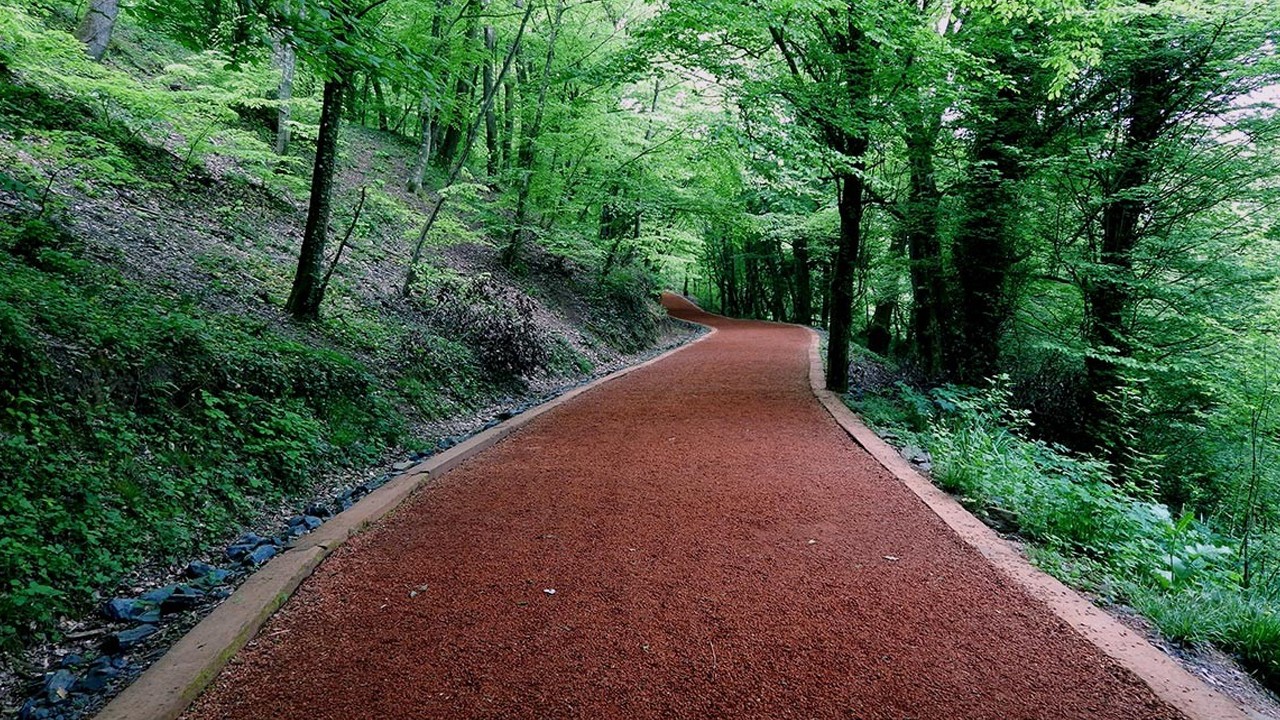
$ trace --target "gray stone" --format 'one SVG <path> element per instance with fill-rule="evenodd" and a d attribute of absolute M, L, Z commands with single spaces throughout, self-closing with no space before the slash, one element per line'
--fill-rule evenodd
<path fill-rule="evenodd" d="M 48 702 L 54 704 L 59 703 L 67 699 L 76 680 L 75 674 L 68 670 L 61 669 L 46 675 L 42 688 L 42 692 Z"/>
<path fill-rule="evenodd" d="M 149 624 L 145 624 L 108 636 L 104 642 L 104 650 L 112 654 L 119 652 L 128 652 L 157 631 L 157 626 Z"/>
<path fill-rule="evenodd" d="M 244 560 L 245 564 L 251 565 L 256 567 L 266 562 L 276 555 L 278 551 L 274 545 L 265 544 L 258 547 L 246 556 Z"/>

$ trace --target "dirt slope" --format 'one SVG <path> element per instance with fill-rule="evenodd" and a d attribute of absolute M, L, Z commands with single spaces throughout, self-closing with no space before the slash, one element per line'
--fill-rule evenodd
<path fill-rule="evenodd" d="M 716 325 L 716 336 L 547 414 L 510 439 L 447 475 L 388 521 L 348 544 L 324 564 L 188 713 L 188 718 L 462 718 L 466 717 L 699 718 L 1176 718 L 1181 716 L 992 569 L 842 432 L 807 389 L 807 333 L 800 328 L 727 320 L 680 307 L 673 313 Z"/>

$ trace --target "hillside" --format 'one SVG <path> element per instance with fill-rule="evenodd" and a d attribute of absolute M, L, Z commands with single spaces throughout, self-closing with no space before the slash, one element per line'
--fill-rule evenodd
<path fill-rule="evenodd" d="M 81 628 L 77 619 L 123 584 L 124 592 L 228 540 L 246 526 L 265 527 L 286 511 L 396 460 L 446 444 L 516 406 L 687 337 L 690 331 L 667 320 L 653 300 L 653 279 L 630 267 L 607 276 L 568 257 L 534 249 L 517 271 L 503 269 L 480 213 L 463 202 L 441 222 L 410 298 L 399 292 L 416 229 L 434 196 L 405 191 L 413 149 L 403 137 L 350 123 L 340 152 L 334 234 L 350 238 L 332 273 L 324 316 L 319 322 L 295 323 L 283 312 L 306 211 L 304 154 L 265 163 L 271 132 L 227 85 L 244 79 L 209 71 L 223 60 L 119 37 L 118 61 L 103 68 L 84 58 L 74 39 L 6 6 L 0 24 L 0 387 L 6 412 L 0 422 L 0 470 L 10 485 L 1 498 L 0 641 L 8 650 L 32 646 L 34 654 L 15 660 L 18 671 L 44 661 L 38 644 Z M 181 132 L 195 117 L 204 124 L 195 140 Z M 0 706 L 20 701 L 10 681 Z"/>

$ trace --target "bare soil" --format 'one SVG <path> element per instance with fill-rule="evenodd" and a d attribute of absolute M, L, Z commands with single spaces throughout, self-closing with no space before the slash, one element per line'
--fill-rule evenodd
<path fill-rule="evenodd" d="M 845 434 L 816 402 L 808 387 L 808 333 L 800 328 L 719 318 L 678 306 L 672 313 L 719 327 L 717 335 L 547 413 L 504 442 L 436 481 L 398 512 L 336 552 L 234 660 L 185 716 L 190 718 L 650 718 L 738 717 L 799 718 L 1180 718 L 1180 714 L 996 571 Z"/>

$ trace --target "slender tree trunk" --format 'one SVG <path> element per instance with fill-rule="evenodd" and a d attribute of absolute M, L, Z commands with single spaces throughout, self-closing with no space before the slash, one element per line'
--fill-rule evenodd
<path fill-rule="evenodd" d="M 500 140 L 495 104 L 490 103 L 485 114 L 487 160 L 486 164 L 487 174 L 491 179 L 497 177 L 500 166 L 499 144 Z M 483 30 L 486 53 L 486 57 L 483 64 L 483 93 L 485 97 L 492 97 L 495 91 L 494 82 L 494 67 L 496 60 L 496 29 L 491 25 L 486 25 Z"/>
<path fill-rule="evenodd" d="M 308 213 L 294 281 L 286 308 L 297 320 L 317 319 L 323 298 L 323 264 L 328 224 L 331 213 L 333 187 L 346 81 L 343 76 L 327 80 L 324 85 L 321 114 L 312 179 Z"/>
<path fill-rule="evenodd" d="M 514 266 L 521 253 L 524 240 L 528 198 L 531 187 L 536 153 L 536 143 L 541 130 L 550 78 L 550 72 L 554 60 L 556 43 L 565 9 L 563 1 L 559 0 L 548 40 L 548 45 L 541 76 L 534 119 L 528 131 L 523 136 L 517 162 L 520 174 L 513 233 L 501 256 L 501 261 L 504 266 L 509 268 Z"/>
<path fill-rule="evenodd" d="M 379 130 L 385 132 L 389 129 L 387 106 L 381 79 L 375 76 L 372 80 Z"/>
<path fill-rule="evenodd" d="M 503 169 L 511 170 L 514 160 L 514 145 L 516 113 L 515 108 L 516 81 L 512 79 L 503 84 L 503 125 L 501 143 L 501 165 Z"/>
<path fill-rule="evenodd" d="M 291 117 L 291 102 L 296 69 L 296 54 L 294 48 L 281 38 L 277 37 L 273 39 L 273 56 L 280 73 L 276 98 L 278 102 L 275 152 L 281 156 L 287 153 L 291 137 L 290 121 Z"/>
<path fill-rule="evenodd" d="M 90 0 L 87 10 L 76 32 L 76 36 L 86 47 L 87 54 L 96 61 L 100 61 L 105 54 L 112 34 L 119 10 L 119 0 Z"/>

